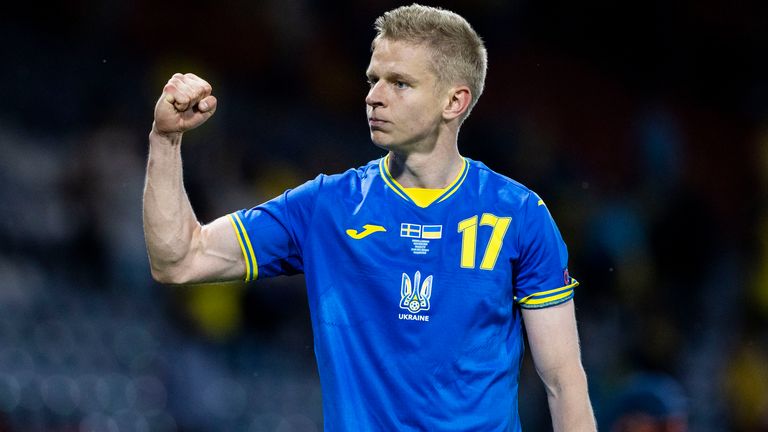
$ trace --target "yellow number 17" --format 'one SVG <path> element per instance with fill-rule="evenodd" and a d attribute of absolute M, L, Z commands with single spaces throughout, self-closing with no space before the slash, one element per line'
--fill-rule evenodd
<path fill-rule="evenodd" d="M 480 269 L 487 270 L 493 270 L 500 252 L 503 240 L 511 221 L 511 217 L 499 217 L 485 212 L 480 219 L 480 225 L 485 226 L 491 226 L 493 230 L 481 262 Z M 476 215 L 459 222 L 458 227 L 458 232 L 462 233 L 461 262 L 461 268 L 474 268 L 476 259 L 478 220 L 478 216 Z"/>

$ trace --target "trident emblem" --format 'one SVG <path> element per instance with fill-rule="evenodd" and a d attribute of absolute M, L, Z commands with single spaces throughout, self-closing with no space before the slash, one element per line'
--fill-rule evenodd
<path fill-rule="evenodd" d="M 407 274 L 403 272 L 401 286 L 401 299 L 399 307 L 407 310 L 413 313 L 417 313 L 421 311 L 425 311 L 430 309 L 430 300 L 432 292 L 433 275 L 428 276 L 421 284 L 421 275 L 419 271 L 415 272 L 413 283 Z"/>

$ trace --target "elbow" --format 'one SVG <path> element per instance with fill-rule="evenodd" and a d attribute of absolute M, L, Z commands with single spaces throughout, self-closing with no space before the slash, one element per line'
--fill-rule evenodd
<path fill-rule="evenodd" d="M 183 285 L 192 282 L 191 278 L 182 271 L 176 267 L 168 266 L 163 268 L 153 265 L 150 268 L 152 279 L 161 284 L 168 285 Z"/>
<path fill-rule="evenodd" d="M 566 368 L 561 368 L 554 371 L 549 371 L 546 373 L 539 372 L 545 387 L 548 397 L 558 398 L 567 393 L 574 392 L 583 393 L 587 391 L 587 379 L 583 368 L 579 365 L 578 367 L 574 366 Z"/>
<path fill-rule="evenodd" d="M 151 269 L 151 275 L 153 280 L 161 284 L 170 284 L 172 283 L 170 278 L 168 274 L 164 272 L 157 270 L 153 267 Z"/>
<path fill-rule="evenodd" d="M 191 257 L 187 255 L 176 253 L 172 253 L 154 248 L 148 248 L 148 254 L 151 276 L 156 282 L 167 285 L 182 285 L 190 282 L 191 277 L 188 273 L 191 266 L 189 262 Z"/>
<path fill-rule="evenodd" d="M 164 271 L 158 269 L 151 265 L 151 275 L 154 281 L 163 284 L 173 284 L 171 276 L 168 272 Z"/>
<path fill-rule="evenodd" d="M 151 241 L 147 237 L 147 248 L 151 275 L 154 280 L 159 283 L 169 285 L 182 285 L 195 282 L 195 274 L 194 270 L 196 258 L 196 243 L 193 241 Z"/>

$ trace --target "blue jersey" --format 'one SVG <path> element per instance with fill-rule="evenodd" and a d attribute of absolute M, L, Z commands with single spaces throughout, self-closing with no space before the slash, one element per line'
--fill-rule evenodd
<path fill-rule="evenodd" d="M 432 204 L 420 208 L 386 170 L 386 157 L 356 169 L 332 176 L 322 175 L 259 206 L 229 215 L 246 259 L 246 280 L 285 274 L 305 273 L 318 368 L 321 380 L 325 431 L 518 431 L 517 398 L 518 375 L 523 353 L 521 308 L 542 308 L 570 300 L 577 282 L 568 276 L 566 246 L 543 201 L 527 187 L 494 172 L 480 162 L 465 159 L 463 173 Z"/>

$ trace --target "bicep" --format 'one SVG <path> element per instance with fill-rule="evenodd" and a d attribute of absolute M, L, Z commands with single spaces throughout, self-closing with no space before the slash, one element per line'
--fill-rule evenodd
<path fill-rule="evenodd" d="M 185 264 L 189 282 L 203 282 L 222 281 L 243 279 L 245 268 L 245 262 L 243 252 L 229 215 L 219 218 L 208 224 L 200 227 L 196 232 L 193 250 Z"/>
<path fill-rule="evenodd" d="M 577 327 L 573 300 L 550 307 L 538 309 L 523 309 L 522 313 L 531 353 L 538 373 L 547 386 L 557 385 L 557 381 L 570 378 L 574 374 L 583 373 L 581 362 Z"/>

